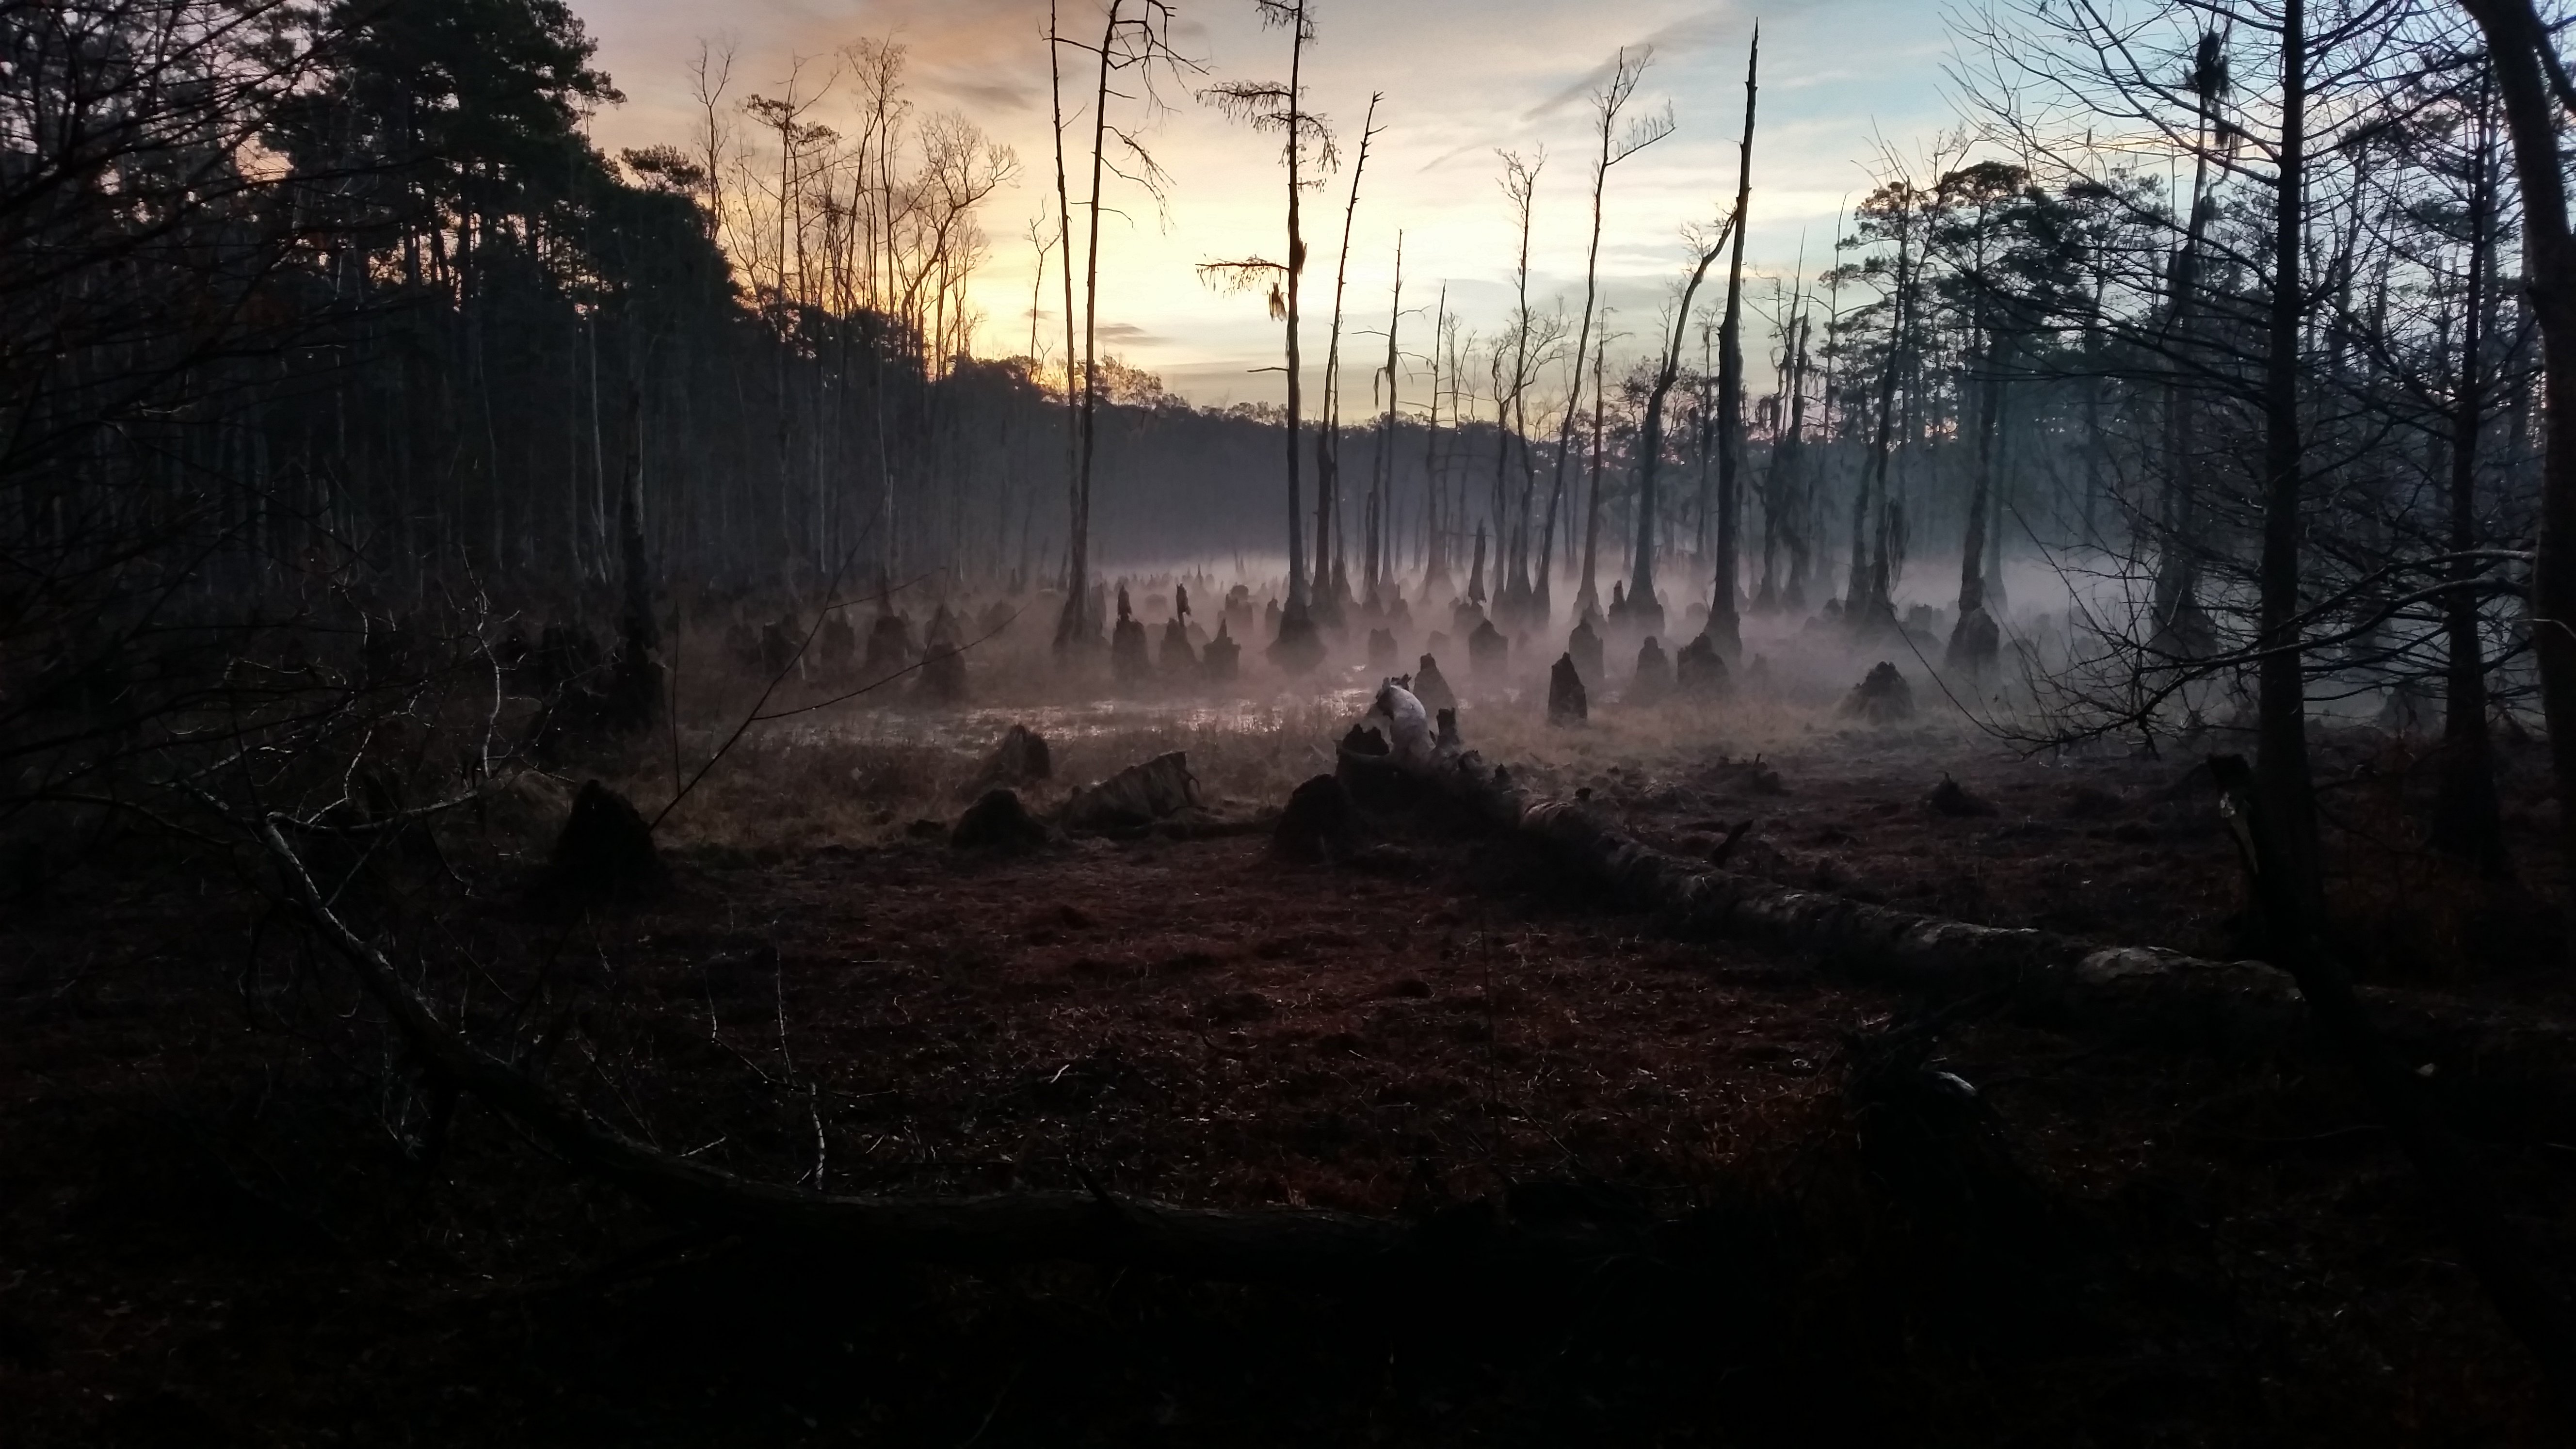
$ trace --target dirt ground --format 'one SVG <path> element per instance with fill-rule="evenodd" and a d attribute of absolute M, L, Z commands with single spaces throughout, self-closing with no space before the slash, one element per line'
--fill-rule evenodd
<path fill-rule="evenodd" d="M 925 821 L 953 818 L 985 738 L 814 740 L 753 754 L 672 827 L 675 886 L 650 904 L 569 915 L 530 904 L 534 848 L 490 820 L 353 895 L 350 906 L 397 928 L 426 992 L 632 1133 L 747 1175 L 860 1194 L 1078 1187 L 1185 1202 L 1413 1215 L 1556 1186 L 1603 1212 L 1692 1224 L 1724 1242 L 1587 1284 L 1499 1282 L 1368 1292 L 1197 1283 L 1075 1267 L 973 1273 L 845 1259 L 797 1246 L 694 1236 L 569 1173 L 503 1122 L 425 1082 L 340 974 L 256 900 L 244 861 L 160 854 L 81 877 L 0 939 L 0 1441 L 14 1444 L 675 1443 L 2547 1443 L 2524 1370 L 2393 1149 L 2330 1066 L 2291 1044 L 2260 1058 L 2068 1033 L 1987 1006 L 1942 1017 L 1927 1067 L 1973 1084 L 1996 1174 L 1913 1173 L 1855 1086 L 1878 1042 L 1926 1029 L 1927 1005 L 1736 944 L 1680 941 L 1594 900 L 1514 845 L 1382 820 L 1380 848 L 1345 866 L 1283 862 L 1262 835 L 1069 841 L 1020 859 L 953 852 Z M 1948 728 L 1859 729 L 1813 713 L 1747 710 L 1721 720 L 1610 710 L 1564 731 L 1501 699 L 1465 711 L 1470 743 L 1611 807 L 1660 844 L 1706 852 L 1749 816 L 1730 865 L 1950 915 L 2228 955 L 2236 942 L 2237 867 L 2183 756 L 2017 758 Z M 2519 885 L 2462 885 L 2410 849 L 2422 772 L 2400 747 L 2361 737 L 2326 742 L 2339 900 L 2368 974 L 2554 1008 L 2563 1000 L 2533 760 L 2508 753 Z M 1319 768 L 1349 701 L 1221 717 L 1174 714 L 1065 733 L 1060 780 L 1186 747 L 1218 812 L 1243 819 Z M 2561 1278 L 2576 1261 L 2576 1149 L 2530 1138 L 2484 1148 Z M 1993 813 L 1939 814 L 1924 799 L 1945 771 Z"/>

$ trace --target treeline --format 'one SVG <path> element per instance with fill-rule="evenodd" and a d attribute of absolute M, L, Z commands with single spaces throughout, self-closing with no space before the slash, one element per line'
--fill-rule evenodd
<path fill-rule="evenodd" d="M 966 287 L 984 245 L 976 210 L 1011 160 L 956 117 L 918 118 L 900 94 L 900 52 L 866 49 L 870 123 L 843 144 L 797 99 L 708 94 L 706 147 L 606 157 L 583 134 L 587 116 L 619 98 L 562 0 L 288 3 L 284 0 L 25 0 L 0 6 L 0 751 L 11 802 L 96 789 L 101 773 L 258 696 L 395 679 L 432 618 L 475 613 L 494 647 L 569 621 L 650 654 L 636 625 L 671 599 L 817 594 L 836 572 L 853 595 L 878 578 L 1028 582 L 1062 568 L 1066 409 L 1029 362 L 972 361 Z M 1104 407 L 1104 449 L 1123 481 L 1102 493 L 1104 518 L 1181 554 L 1219 555 L 1251 543 L 1262 420 L 1192 413 L 1132 374 Z M 754 170 L 761 128 L 786 146 L 767 175 Z"/>
<path fill-rule="evenodd" d="M 122 0 L 104 5 L 15 4 L 0 15 L 0 246 L 5 246 L 0 535 L 19 594 L 8 627 L 28 640 L 69 619 L 358 583 L 390 599 L 469 580 L 562 606 L 613 581 L 630 486 L 657 575 L 740 591 L 817 586 L 838 567 L 857 577 L 942 570 L 1023 579 L 1060 570 L 1065 527 L 1063 386 L 1028 360 L 972 360 L 966 286 L 985 247 L 977 208 L 1012 162 L 958 117 L 913 118 L 894 48 L 856 47 L 866 83 L 844 86 L 865 122 L 846 142 L 821 122 L 812 97 L 707 94 L 708 143 L 605 157 L 583 134 L 588 113 L 619 98 L 560 0 L 428 0 L 408 5 Z M 1201 415 L 1123 370 L 1109 381 L 1101 448 L 1120 480 L 1099 497 L 1111 552 L 1210 555 L 1246 548 L 1265 491 L 1259 415 Z"/>

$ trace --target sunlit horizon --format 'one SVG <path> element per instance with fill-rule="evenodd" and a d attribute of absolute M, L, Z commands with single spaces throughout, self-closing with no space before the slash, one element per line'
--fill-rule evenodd
<path fill-rule="evenodd" d="M 1403 232 L 1408 411 L 1426 388 L 1428 339 L 1441 291 L 1463 330 L 1492 337 L 1510 305 L 1514 234 L 1498 184 L 1501 148 L 1544 159 L 1532 237 L 1531 305 L 1580 308 L 1588 202 L 1589 91 L 1623 46 L 1655 50 L 1635 111 L 1672 107 L 1677 133 L 1614 171 L 1605 207 L 1600 282 L 1612 357 L 1643 355 L 1686 260 L 1682 228 L 1717 217 L 1733 188 L 1746 46 L 1762 22 L 1761 116 L 1747 257 L 1751 367 L 1765 375 L 1773 282 L 1830 264 L 1837 217 L 1871 182 L 1864 163 L 1883 143 L 1910 154 L 1957 124 L 1941 83 L 1949 42 L 1937 8 L 1854 0 L 1772 7 L 1669 3 L 1634 6 L 1615 21 L 1527 0 L 1491 5 L 1415 0 L 1370 9 L 1322 0 L 1306 69 L 1311 104 L 1342 133 L 1343 166 L 1305 201 L 1309 255 L 1303 328 L 1309 389 L 1322 378 L 1336 260 L 1360 121 L 1374 92 L 1383 95 L 1350 245 L 1343 334 L 1344 421 L 1370 410 L 1370 378 L 1383 359 L 1396 236 Z M 835 51 L 864 37 L 903 43 L 915 113 L 957 111 L 1018 154 L 1019 174 L 980 209 L 989 249 L 970 286 L 979 356 L 1029 352 L 1032 218 L 1053 215 L 1043 0 L 898 0 L 850 5 L 751 0 L 714 25 L 705 11 L 660 0 L 575 0 L 626 102 L 594 117 L 592 132 L 607 150 L 687 141 L 700 125 L 688 72 L 702 40 L 734 55 L 732 102 L 778 91 L 799 58 L 808 88 L 830 72 Z M 1162 85 L 1166 106 L 1142 134 L 1171 178 L 1164 205 L 1114 177 L 1104 202 L 1100 346 L 1199 406 L 1281 401 L 1280 334 L 1257 296 L 1225 295 L 1200 282 L 1200 262 L 1282 246 L 1285 179 L 1274 143 L 1228 121 L 1187 92 L 1219 80 L 1285 75 L 1284 34 L 1259 28 L 1250 0 L 1181 5 L 1174 37 L 1202 72 Z M 1061 280 L 1050 257 L 1037 330 L 1041 360 L 1062 361 Z M 826 125 L 841 122 L 852 100 L 846 81 L 815 112 Z M 1064 30 L 1096 22 L 1091 6 L 1066 6 Z M 1562 366 L 1542 375 L 1540 393 L 1562 393 Z M 1067 109 L 1088 102 L 1068 68 Z M 1431 53 L 1447 62 L 1435 71 L 1411 62 Z"/>

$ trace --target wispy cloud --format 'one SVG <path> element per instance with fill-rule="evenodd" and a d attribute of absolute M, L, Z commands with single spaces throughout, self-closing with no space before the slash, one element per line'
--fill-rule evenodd
<path fill-rule="evenodd" d="M 1036 104 L 1036 86 L 1014 78 L 998 79 L 989 70 L 965 75 L 948 68 L 932 70 L 926 68 L 922 78 L 924 89 L 939 96 L 977 108 L 1014 112 L 1028 109 Z"/>
<path fill-rule="evenodd" d="M 1679 57 L 1714 43 L 1734 19 L 1730 6 L 1705 10 L 1672 22 L 1621 48 L 1632 53 L 1651 46 L 1664 59 Z M 1612 75 L 1620 57 L 1616 50 L 1571 83 L 1522 114 L 1524 124 L 1545 119 L 1586 98 Z"/>

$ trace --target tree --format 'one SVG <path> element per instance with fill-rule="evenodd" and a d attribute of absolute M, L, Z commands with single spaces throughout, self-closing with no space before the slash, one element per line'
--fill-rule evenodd
<path fill-rule="evenodd" d="M 1557 440 L 1549 518 L 1550 542 L 1581 405 L 1583 376 L 1597 307 L 1598 264 L 1606 185 L 1610 168 L 1674 133 L 1676 126 L 1669 103 L 1662 114 L 1637 119 L 1621 134 L 1618 122 L 1654 56 L 1651 45 L 1638 47 L 1634 55 L 1624 46 L 1616 55 L 1611 74 L 1592 94 L 1597 146 L 1594 165 L 1583 306 L 1579 314 L 1576 345 L 1570 357 L 1568 391 Z M 1600 506 L 1597 465 L 1586 504 L 1586 523 L 1576 609 L 1579 618 L 1599 619 L 1601 613 L 1595 581 L 1595 559 Z M 1541 579 L 1549 574 L 1552 548 L 1542 548 Z M 1602 403 L 1596 387 L 1593 406 L 1596 420 Z"/>
<path fill-rule="evenodd" d="M 1499 338 L 1493 352 L 1497 437 L 1492 509 L 1504 582 L 1498 590 L 1498 606 L 1507 618 L 1518 619 L 1533 610 L 1535 598 L 1528 565 L 1528 548 L 1535 475 L 1527 433 L 1526 398 L 1539 359 L 1551 341 L 1528 304 L 1529 255 L 1536 186 L 1546 160 L 1543 148 L 1534 160 L 1510 151 L 1498 152 L 1505 165 L 1501 185 L 1516 228 L 1517 242 L 1514 270 L 1515 303 L 1508 322 L 1509 361 Z M 1516 492 L 1509 485 L 1510 460 L 1515 442 L 1521 454 L 1522 486 Z"/>
<path fill-rule="evenodd" d="M 1303 52 L 1316 38 L 1308 0 L 1254 0 L 1264 28 L 1286 29 L 1290 35 L 1291 65 L 1286 83 L 1246 81 L 1220 83 L 1204 94 L 1226 114 L 1262 132 L 1280 135 L 1287 183 L 1285 260 L 1258 257 L 1202 264 L 1201 277 L 1238 291 L 1267 287 L 1272 317 L 1283 324 L 1287 394 L 1286 447 L 1290 595 L 1281 615 L 1280 634 L 1271 644 L 1273 661 L 1301 672 L 1320 660 L 1321 651 L 1310 609 L 1301 519 L 1298 448 L 1301 403 L 1300 282 L 1307 255 L 1300 220 L 1302 193 L 1322 180 L 1338 158 L 1326 120 L 1305 108 L 1302 69 Z"/>
<path fill-rule="evenodd" d="M 1098 299 L 1101 219 L 1104 213 L 1104 177 L 1113 170 L 1160 202 L 1165 175 L 1133 129 L 1112 124 L 1108 113 L 1112 98 L 1127 98 L 1113 88 L 1115 77 L 1133 71 L 1142 81 L 1142 96 L 1151 102 L 1155 73 L 1184 65 L 1168 40 L 1173 11 L 1163 0 L 1109 0 L 1100 41 L 1092 52 L 1097 63 L 1084 265 L 1082 380 L 1065 614 L 1057 633 L 1059 650 L 1094 640 L 1099 621 L 1089 618 L 1088 538 L 1099 427 Z M 1108 144 L 1115 137 L 1124 163 L 1113 167 Z M 1050 48 L 1064 43 L 1053 34 L 1054 11 L 1050 9 Z M 1059 205 L 1063 207 L 1061 161 L 1059 153 Z"/>
<path fill-rule="evenodd" d="M 1396 241 L 1387 338 L 1387 357 L 1381 373 L 1385 389 L 1385 406 L 1372 461 L 1371 485 L 1366 513 L 1365 606 L 1373 617 L 1383 606 L 1381 595 L 1389 560 L 1386 533 L 1391 514 L 1395 432 L 1399 412 L 1398 393 L 1400 359 L 1398 336 L 1401 319 L 1403 232 L 1399 228 Z"/>
<path fill-rule="evenodd" d="M 2531 586 L 2533 649 L 2540 664 L 2542 704 L 2557 785 L 2563 850 L 2572 869 L 2576 866 L 2576 723 L 2576 632 L 2567 621 L 2576 620 L 2576 428 L 2566 421 L 2576 417 L 2576 232 L 2571 234 L 2560 135 L 2565 112 L 2576 112 L 2576 91 L 2531 0 L 2460 0 L 2487 39 L 2522 197 L 2528 296 L 2541 333 L 2547 434 L 2542 467 L 2540 515 Z M 2576 904 L 2568 911 L 2570 939 L 2576 939 Z"/>
<path fill-rule="evenodd" d="M 1728 244 L 1738 222 L 1731 214 L 1712 236 L 1701 234 L 1688 238 L 1696 256 L 1673 310 L 1668 338 L 1645 405 L 1638 442 L 1635 517 L 1636 540 L 1627 600 L 1627 619 L 1640 634 L 1661 635 L 1665 616 L 1654 582 L 1658 516 L 1657 473 L 1663 449 L 1663 408 L 1681 369 L 1681 353 L 1691 318 L 1691 305 L 1709 267 Z"/>
<path fill-rule="evenodd" d="M 1340 397 L 1339 353 L 1350 241 L 1370 144 L 1379 129 L 1374 126 L 1374 113 L 1383 96 L 1373 93 L 1364 121 L 1351 179 L 1337 263 L 1324 383 L 1325 403 L 1316 437 L 1317 495 L 1317 548 L 1315 593 L 1320 600 L 1322 621 L 1338 628 L 1351 601 L 1347 569 L 1341 549 L 1341 508 L 1339 495 Z"/>
<path fill-rule="evenodd" d="M 1992 568 L 1985 546 L 1997 506 L 1996 451 L 2002 420 L 2006 365 L 2002 337 L 2009 330 L 2003 314 L 2006 283 L 2000 275 L 2011 240 L 2003 232 L 2029 183 L 2025 171 L 2001 162 L 1986 162 L 1952 171 L 1935 185 L 1937 215 L 1928 244 L 1951 252 L 1962 267 L 1955 273 L 1966 318 L 1968 367 L 1961 380 L 1978 391 L 1974 469 L 1962 546 L 1957 613 L 1944 664 L 1974 676 L 1990 670 L 1996 661 L 2001 634 L 1987 607 L 1987 577 Z"/>
<path fill-rule="evenodd" d="M 1750 44 L 1745 89 L 1746 103 L 1733 222 L 1735 228 L 1721 330 L 1716 415 L 1718 498 L 1716 565 L 1707 632 L 1722 656 L 1740 658 L 1738 555 L 1739 476 L 1744 466 L 1743 409 L 1742 292 L 1745 221 L 1750 197 L 1750 171 L 1756 112 L 1759 39 L 1758 22 Z"/>

